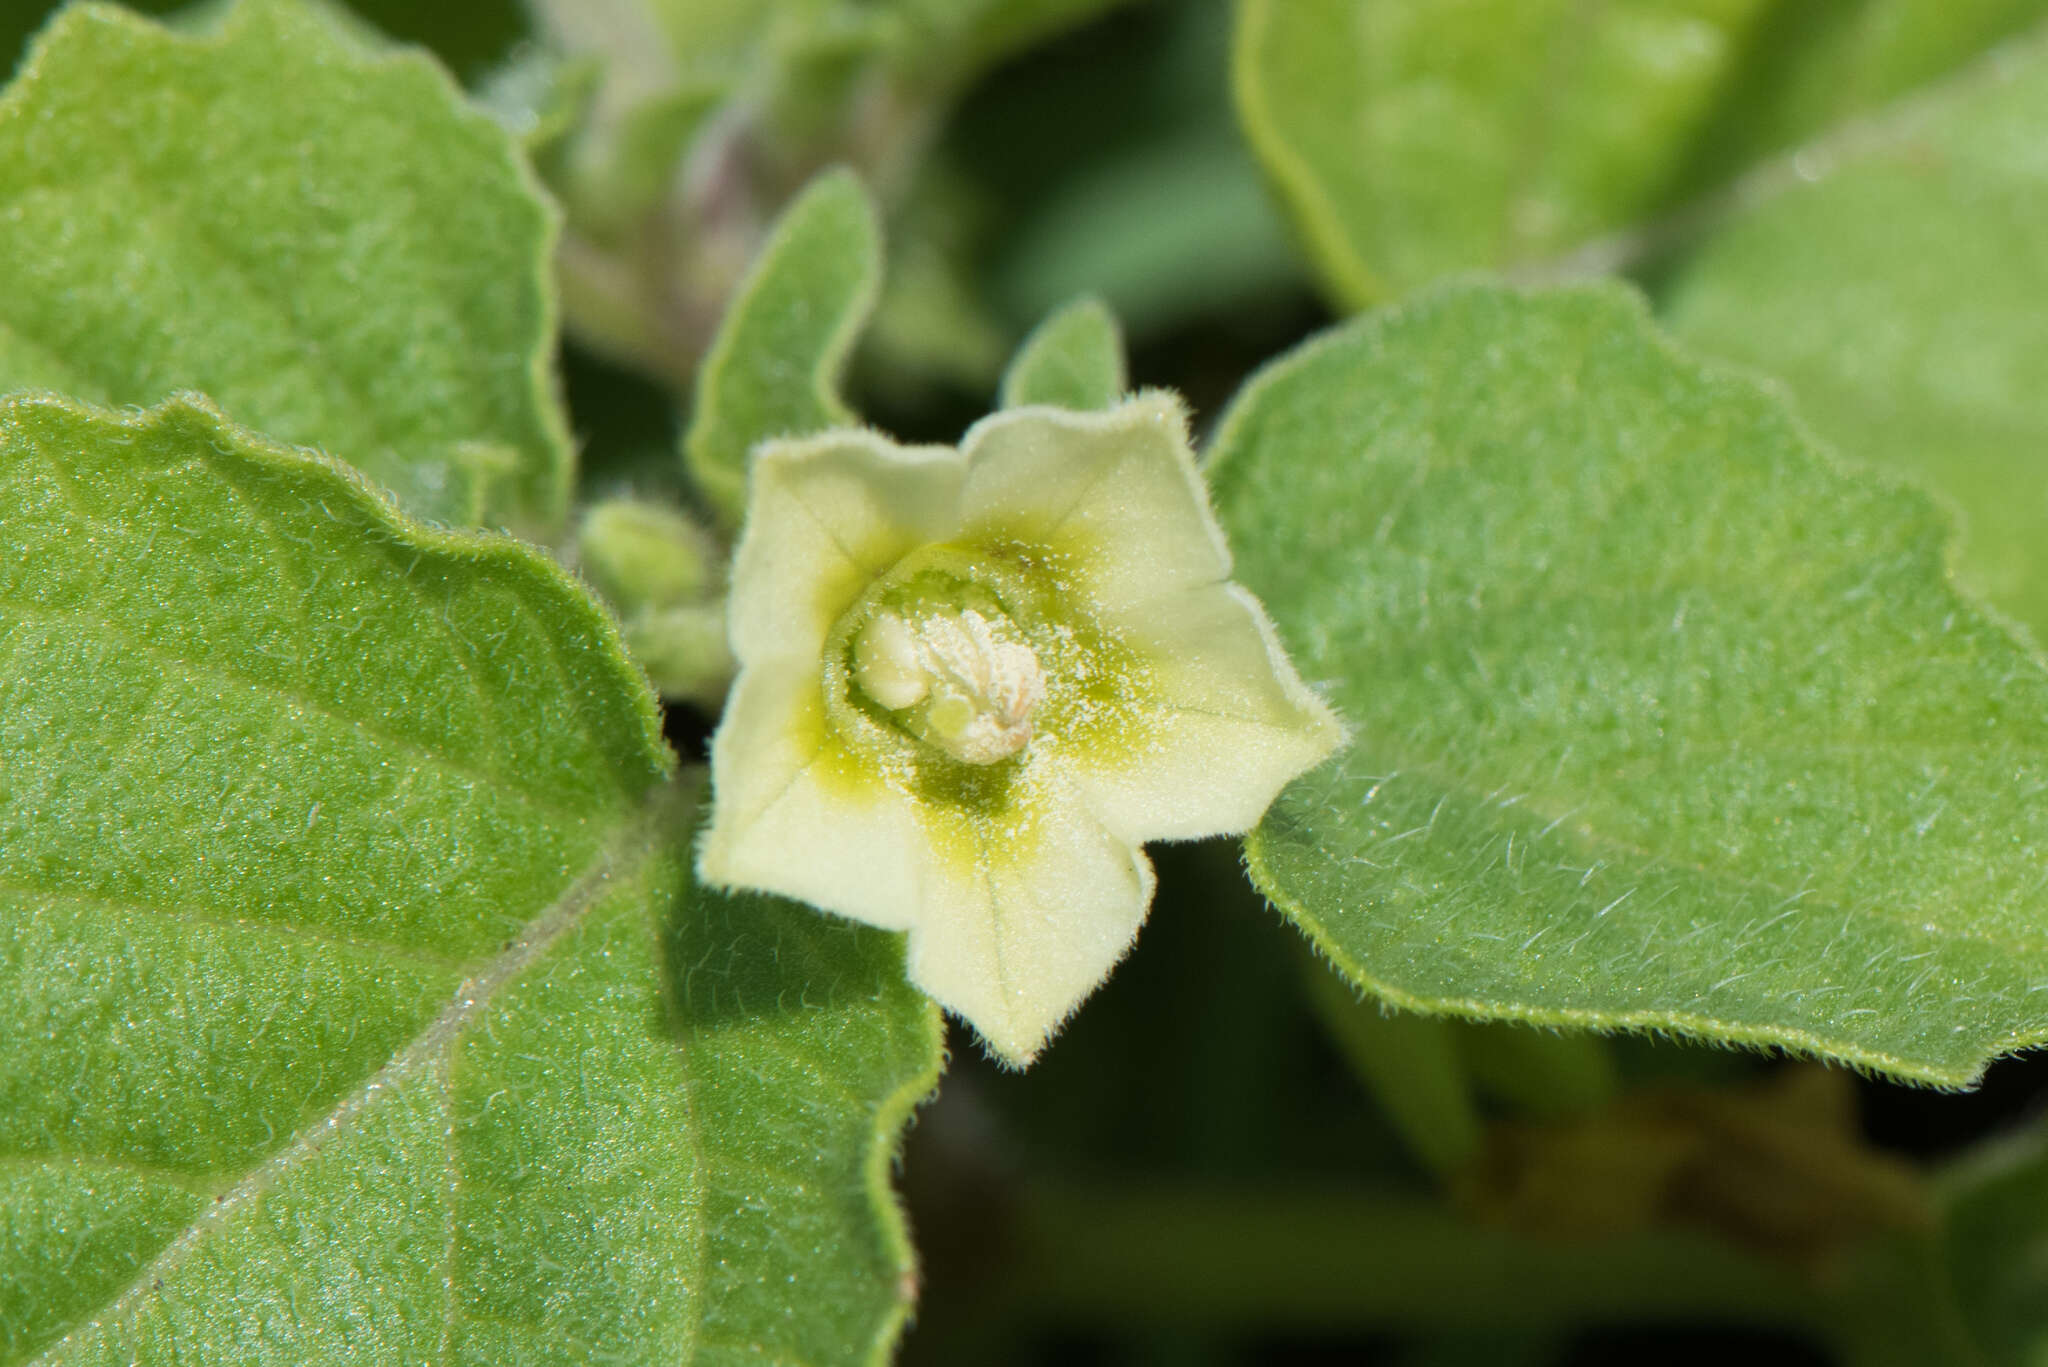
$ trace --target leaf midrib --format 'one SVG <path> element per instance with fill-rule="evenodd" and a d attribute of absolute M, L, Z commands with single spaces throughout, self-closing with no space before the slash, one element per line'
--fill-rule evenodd
<path fill-rule="evenodd" d="M 457 984 L 441 1011 L 407 1044 L 326 1111 L 303 1125 L 280 1150 L 251 1167 L 241 1178 L 224 1187 L 179 1234 L 138 1270 L 135 1276 L 98 1311 L 40 1352 L 27 1367 L 47 1367 L 83 1329 L 126 1315 L 152 1292 L 159 1280 L 191 1254 L 212 1231 L 316 1155 L 385 1094 L 452 1062 L 453 1050 L 468 1026 L 490 1006 L 498 992 L 513 982 L 572 931 L 615 883 L 629 876 L 662 847 L 664 833 L 674 827 L 694 788 L 680 777 L 653 789 L 561 896 L 534 917 L 502 951 L 482 961 Z"/>

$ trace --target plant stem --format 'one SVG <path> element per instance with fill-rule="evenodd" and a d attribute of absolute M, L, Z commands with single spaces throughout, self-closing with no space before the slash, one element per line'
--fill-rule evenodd
<path fill-rule="evenodd" d="M 1459 1057 L 1451 1021 L 1394 1011 L 1373 1000 L 1363 999 L 1327 965 L 1303 956 L 1304 984 L 1309 1001 L 1337 1049 L 1376 1100 L 1417 1159 L 1440 1178 L 1454 1173 L 1478 1156 L 1483 1142 L 1483 1127 L 1466 1067 Z"/>

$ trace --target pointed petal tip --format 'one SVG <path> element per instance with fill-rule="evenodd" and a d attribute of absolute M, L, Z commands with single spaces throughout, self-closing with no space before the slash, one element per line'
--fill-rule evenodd
<path fill-rule="evenodd" d="M 1157 881 L 1143 850 L 1103 826 L 1074 792 L 1046 808 L 1047 827 L 1029 841 L 984 841 L 971 870 L 958 879 L 947 876 L 941 863 L 925 887 L 923 914 L 911 928 L 906 969 L 912 983 L 972 1029 L 988 1055 L 1009 1069 L 1027 1068 L 1131 950 L 1150 905 Z"/>
<path fill-rule="evenodd" d="M 1113 417 L 1119 414 L 1130 413 L 1171 425 L 1182 445 L 1190 444 L 1191 414 L 1187 403 L 1177 391 L 1149 386 L 1130 393 L 1107 413 Z"/>
<path fill-rule="evenodd" d="M 1007 1071 L 1020 1073 L 1027 1070 L 1035 1063 L 1050 1039 L 1050 1033 L 1041 1036 L 1027 1047 L 1020 1041 L 1000 1042 L 968 1022 L 987 1057 Z"/>
<path fill-rule="evenodd" d="M 1318 766 L 1346 747 L 1352 738 L 1351 728 L 1329 702 L 1313 688 L 1301 681 L 1299 698 L 1307 724 L 1306 730 L 1316 751 L 1315 756 L 1304 768 L 1303 772 Z"/>

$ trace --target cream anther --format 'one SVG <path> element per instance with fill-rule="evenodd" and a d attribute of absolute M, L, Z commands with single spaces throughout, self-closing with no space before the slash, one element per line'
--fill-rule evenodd
<path fill-rule="evenodd" d="M 1038 657 L 1029 646 L 999 637 L 987 617 L 971 608 L 905 617 L 892 612 L 879 613 L 862 631 L 854 646 L 854 681 L 873 701 L 894 712 L 923 705 L 919 735 L 953 757 L 972 764 L 991 764 L 1018 753 L 1033 737 L 1032 715 L 1044 695 L 1045 679 Z"/>

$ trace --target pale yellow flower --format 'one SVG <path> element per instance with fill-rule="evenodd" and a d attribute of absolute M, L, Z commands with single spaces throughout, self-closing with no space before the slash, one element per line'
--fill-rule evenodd
<path fill-rule="evenodd" d="M 1230 558 L 1188 446 L 1184 413 L 1173 397 L 1148 393 L 1099 415 L 1036 407 L 1003 412 L 975 426 L 959 448 L 898 446 L 871 432 L 841 431 L 763 446 L 753 458 L 747 519 L 732 573 L 731 643 L 741 668 L 712 750 L 714 812 L 699 858 L 707 882 L 777 892 L 872 925 L 909 932 L 909 974 L 922 989 L 971 1024 L 999 1058 L 1024 1064 L 1129 948 L 1149 906 L 1155 879 L 1140 843 L 1246 831 L 1283 785 L 1335 749 L 1341 727 L 1290 666 L 1260 605 L 1230 580 Z"/>

